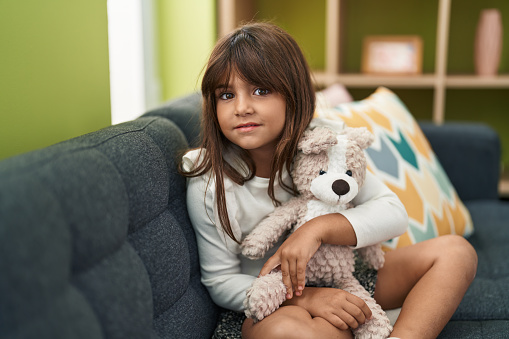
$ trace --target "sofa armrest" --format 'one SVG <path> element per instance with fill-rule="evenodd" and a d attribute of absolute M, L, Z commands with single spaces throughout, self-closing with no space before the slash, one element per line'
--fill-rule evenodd
<path fill-rule="evenodd" d="M 485 125 L 472 123 L 446 123 L 442 125 L 435 125 L 431 123 L 423 122 L 420 125 L 430 144 L 462 200 L 489 199 L 498 199 L 498 185 L 500 173 L 500 158 L 501 150 L 499 136 L 493 129 Z"/>

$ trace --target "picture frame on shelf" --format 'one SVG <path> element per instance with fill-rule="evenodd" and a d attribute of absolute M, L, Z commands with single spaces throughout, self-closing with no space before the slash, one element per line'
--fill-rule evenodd
<path fill-rule="evenodd" d="M 367 74 L 392 75 L 415 75 L 422 74 L 422 56 L 423 46 L 422 37 L 415 35 L 403 35 L 399 36 L 366 36 L 363 42 L 362 62 L 361 71 Z"/>

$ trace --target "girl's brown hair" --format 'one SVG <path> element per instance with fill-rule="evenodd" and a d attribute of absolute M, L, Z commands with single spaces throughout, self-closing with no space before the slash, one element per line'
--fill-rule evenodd
<path fill-rule="evenodd" d="M 205 149 L 203 161 L 187 172 L 181 170 L 182 174 L 188 177 L 195 177 L 211 171 L 215 179 L 218 213 L 220 222 L 226 234 L 239 244 L 241 240 L 235 238 L 228 218 L 223 180 L 225 175 L 239 185 L 253 178 L 256 171 L 255 165 L 246 151 L 229 141 L 222 133 L 218 122 L 216 108 L 216 89 L 222 86 L 227 86 L 233 73 L 249 83 L 281 94 L 286 100 L 285 126 L 274 154 L 268 189 L 268 194 L 276 206 L 280 203 L 275 197 L 274 186 L 276 176 L 281 187 L 296 195 L 295 188 L 287 185 L 283 182 L 282 175 L 284 166 L 289 173 L 292 161 L 296 152 L 297 142 L 312 119 L 315 106 L 315 95 L 308 65 L 297 43 L 287 32 L 277 26 L 267 23 L 251 23 L 243 26 L 220 39 L 211 53 L 203 78 L 201 88 L 203 99 L 202 132 L 202 143 L 200 148 Z M 226 154 L 242 159 L 249 169 L 249 174 L 245 176 L 230 165 L 225 159 Z"/>

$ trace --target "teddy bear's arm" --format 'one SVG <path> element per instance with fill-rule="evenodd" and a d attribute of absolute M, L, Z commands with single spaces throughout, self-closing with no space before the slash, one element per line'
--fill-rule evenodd
<path fill-rule="evenodd" d="M 283 235 L 285 231 L 289 230 L 299 219 L 300 212 L 305 204 L 303 200 L 297 197 L 291 199 L 286 203 L 278 207 L 255 227 L 246 237 L 243 241 L 241 246 L 243 255 L 249 258 L 254 259 L 262 258 L 265 254 L 279 239 Z"/>

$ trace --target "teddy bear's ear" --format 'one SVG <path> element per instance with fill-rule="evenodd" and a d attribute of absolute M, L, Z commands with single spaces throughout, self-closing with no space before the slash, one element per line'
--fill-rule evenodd
<path fill-rule="evenodd" d="M 366 149 L 367 148 L 372 144 L 374 140 L 374 136 L 373 135 L 367 128 L 363 127 L 354 128 L 348 127 L 349 128 L 345 128 L 344 132 L 347 137 L 351 140 L 357 143 L 362 149 Z"/>
<path fill-rule="evenodd" d="M 298 144 L 298 149 L 302 151 L 305 154 L 310 154 L 312 153 L 317 154 L 329 148 L 337 143 L 337 134 L 329 128 L 325 127 L 317 127 L 313 129 L 307 129 L 304 133 Z"/>

